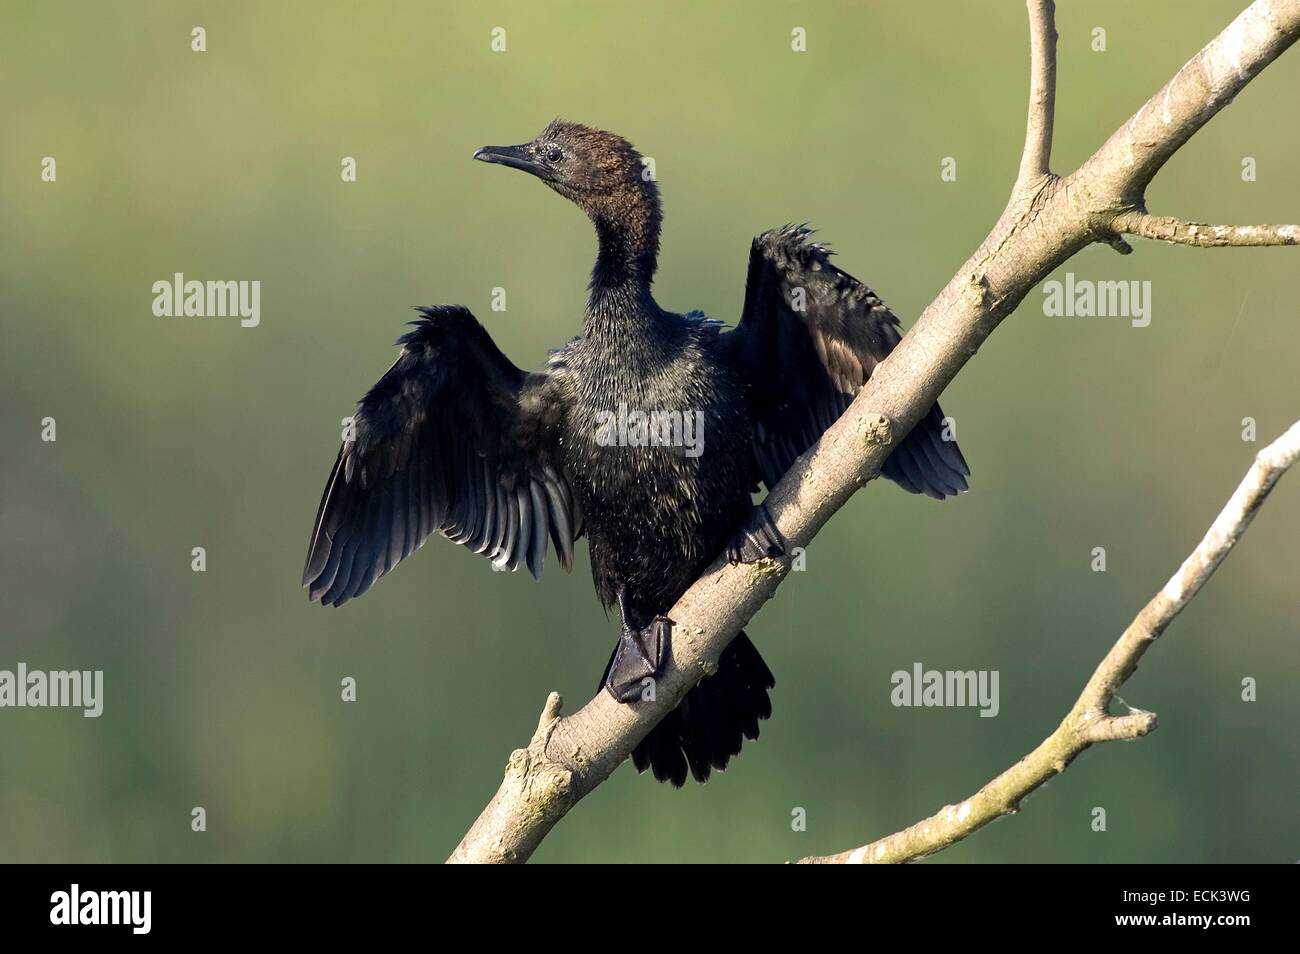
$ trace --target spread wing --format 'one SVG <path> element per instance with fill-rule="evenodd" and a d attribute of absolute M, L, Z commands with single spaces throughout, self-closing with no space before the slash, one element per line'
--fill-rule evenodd
<path fill-rule="evenodd" d="M 541 573 L 549 535 L 565 569 L 570 567 L 581 518 L 571 487 L 558 462 L 552 434 L 554 404 L 545 400 L 546 375 L 525 374 L 505 357 L 470 312 L 459 305 L 422 308 L 414 329 L 397 340 L 402 349 L 395 363 L 358 404 L 352 432 L 342 446 L 325 487 L 309 543 L 303 581 L 311 599 L 338 606 L 359 595 L 414 550 L 435 530 L 512 571 L 524 562 L 535 577 Z"/>
<path fill-rule="evenodd" d="M 902 339 L 898 320 L 871 290 L 831 263 L 829 250 L 809 240 L 809 229 L 792 226 L 758 235 L 751 247 L 744 308 L 739 325 L 724 337 L 733 362 L 747 382 L 755 425 L 754 449 L 761 476 L 769 489 L 842 413 L 876 367 Z M 956 442 L 945 438 L 942 412 L 936 403 L 890 455 L 882 474 L 908 491 L 942 499 L 966 490 L 970 471 Z"/>

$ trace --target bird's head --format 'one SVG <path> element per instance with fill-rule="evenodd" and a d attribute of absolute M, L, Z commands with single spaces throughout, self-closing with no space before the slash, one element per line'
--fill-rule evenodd
<path fill-rule="evenodd" d="M 659 196 L 652 165 L 648 165 L 628 141 L 615 134 L 557 118 L 529 142 L 512 146 L 485 146 L 474 152 L 474 158 L 523 171 L 535 176 L 588 213 L 602 237 L 621 238 L 630 252 L 647 259 L 651 272 L 657 251 L 661 216 Z"/>
<path fill-rule="evenodd" d="M 657 189 L 642 157 L 625 139 L 613 133 L 558 119 L 551 123 L 530 142 L 513 146 L 485 146 L 475 152 L 474 159 L 503 165 L 530 173 L 543 181 L 553 189 L 589 211 L 597 210 L 615 200 L 639 197 L 657 197 Z"/>

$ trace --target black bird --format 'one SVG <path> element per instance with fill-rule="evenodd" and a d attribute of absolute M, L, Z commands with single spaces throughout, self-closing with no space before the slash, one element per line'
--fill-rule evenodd
<path fill-rule="evenodd" d="M 617 605 L 623 628 L 601 682 L 619 701 L 637 701 L 665 664 L 672 624 L 662 615 L 724 548 L 733 563 L 780 555 L 783 543 L 764 508 L 751 506 L 760 481 L 770 489 L 834 421 L 900 338 L 899 322 L 871 290 L 831 263 L 828 249 L 811 241 L 807 228 L 790 226 L 765 233 L 752 242 L 741 320 L 732 331 L 696 312 L 681 315 L 661 309 L 650 292 L 659 248 L 661 210 L 657 184 L 630 143 L 613 134 L 557 119 L 528 144 L 478 149 L 473 158 L 527 172 L 584 210 L 595 227 L 599 246 L 581 335 L 552 353 L 544 371 L 528 374 L 511 363 L 464 306 L 422 307 L 392 367 L 359 402 L 352 435 L 341 448 L 325 488 L 310 541 L 303 580 L 313 600 L 338 606 L 363 593 L 435 531 L 513 571 L 522 563 L 539 576 L 550 539 L 567 571 L 577 537 L 587 535 L 596 591 L 606 610 Z M 681 787 L 689 770 L 702 783 L 759 733 L 758 720 L 769 717 L 773 675 L 743 631 L 723 652 L 717 672 L 702 680 L 633 752 L 636 768 Z M 969 469 L 957 445 L 943 435 L 942 413 L 936 404 L 892 453 L 883 474 L 910 492 L 943 498 L 966 490 Z M 685 432 L 629 424 L 637 411 L 667 422 L 693 420 L 703 453 L 682 446 Z"/>

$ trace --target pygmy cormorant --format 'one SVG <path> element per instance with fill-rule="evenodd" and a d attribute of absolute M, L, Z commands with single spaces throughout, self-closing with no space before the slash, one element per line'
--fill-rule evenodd
<path fill-rule="evenodd" d="M 759 481 L 770 489 L 841 413 L 900 338 L 899 322 L 872 291 L 836 266 L 802 226 L 762 233 L 751 245 L 742 318 L 733 330 L 696 312 L 681 315 L 661 309 L 650 292 L 659 248 L 661 209 L 657 185 L 628 141 L 610 133 L 557 119 L 528 144 L 478 149 L 473 158 L 528 172 L 588 213 L 599 241 L 582 334 L 551 354 L 544 371 L 528 374 L 509 361 L 467 309 L 451 305 L 421 307 L 393 365 L 357 405 L 353 434 L 342 446 L 329 476 L 311 536 L 303 579 L 313 600 L 338 606 L 364 592 L 435 531 L 513 571 L 522 563 L 539 576 L 550 537 L 563 567 L 570 568 L 575 540 L 586 534 L 597 594 L 606 608 L 618 606 L 623 628 L 601 682 L 619 701 L 634 702 L 665 664 L 672 624 L 662 616 L 724 547 L 733 563 L 779 554 L 783 544 L 765 509 L 750 501 Z M 769 714 L 773 675 L 743 631 L 723 651 L 717 672 L 703 679 L 633 752 L 635 766 L 680 787 L 689 771 L 701 782 L 729 761 Z M 936 404 L 891 454 L 882 473 L 908 491 L 942 498 L 966 490 L 969 469 L 956 444 L 943 435 L 942 413 Z M 610 418 L 630 411 L 696 414 L 702 453 L 641 438 L 611 440 Z"/>

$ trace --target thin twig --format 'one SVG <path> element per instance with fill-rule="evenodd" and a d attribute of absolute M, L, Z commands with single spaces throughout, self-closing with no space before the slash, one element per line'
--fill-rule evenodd
<path fill-rule="evenodd" d="M 1018 185 L 1023 188 L 1036 179 L 1050 175 L 1050 159 L 1053 137 L 1056 84 L 1056 45 L 1058 37 L 1055 27 L 1054 15 L 1055 7 L 1053 0 L 1027 0 L 1029 19 L 1031 58 L 1028 115 L 1026 126 L 1026 137 L 1018 175 Z"/>
<path fill-rule="evenodd" d="M 1201 248 L 1300 245 L 1300 226 L 1292 224 L 1274 225 L 1212 225 L 1185 221 L 1165 216 L 1156 216 L 1142 212 L 1132 212 L 1118 217 L 1113 225 L 1117 233 L 1136 235 L 1150 239 Z"/>

